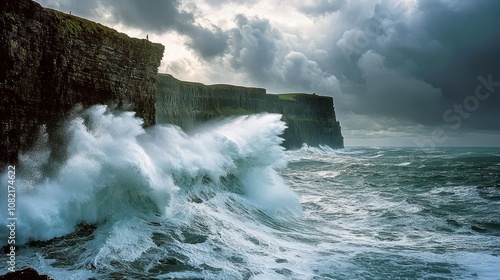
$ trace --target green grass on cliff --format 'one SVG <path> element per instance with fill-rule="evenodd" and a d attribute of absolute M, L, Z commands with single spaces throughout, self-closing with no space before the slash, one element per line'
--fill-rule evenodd
<path fill-rule="evenodd" d="M 215 91 L 224 91 L 222 92 L 232 91 L 240 89 L 247 90 L 262 90 L 261 88 L 251 87 L 247 87 L 234 85 L 224 84 L 218 84 L 206 85 L 201 83 L 188 81 L 180 81 L 183 85 L 187 86 L 191 86 L 197 88 L 202 89 L 206 88 Z"/>
<path fill-rule="evenodd" d="M 257 90 L 263 90 L 262 88 L 254 87 L 241 86 L 226 84 L 214 84 L 206 86 L 209 87 L 209 88 L 217 90 L 217 89 L 221 90 L 228 89 L 236 89 L 234 88 L 240 89 Z"/>
<path fill-rule="evenodd" d="M 211 110 L 208 110 L 198 111 L 195 113 L 196 119 L 203 120 L 209 120 L 214 118 L 227 117 L 233 116 L 248 115 L 258 113 L 252 111 L 241 108 L 229 107 L 223 107 L 221 108 L 215 108 Z M 186 114 L 183 115 L 190 115 L 191 112 L 192 114 L 192 108 L 186 108 Z"/>
<path fill-rule="evenodd" d="M 297 101 L 297 98 L 329 98 L 325 96 L 321 96 L 314 94 L 316 93 L 286 93 L 284 94 L 276 94 L 279 98 L 280 100 Z"/>
<path fill-rule="evenodd" d="M 242 108 L 224 107 L 222 108 L 216 108 L 215 111 L 217 113 L 216 115 L 220 116 L 224 116 L 243 115 L 251 114 L 256 113 Z"/>
<path fill-rule="evenodd" d="M 295 101 L 297 100 L 295 98 L 297 94 L 277 94 L 277 95 L 281 101 L 282 100 Z"/>
<path fill-rule="evenodd" d="M 44 10 L 54 15 L 56 24 L 58 29 L 59 35 L 64 37 L 68 35 L 77 37 L 82 35 L 110 39 L 116 41 L 120 41 L 120 43 L 126 42 L 139 47 L 143 51 L 145 50 L 144 46 L 153 47 L 149 49 L 162 54 L 163 56 L 164 46 L 158 43 L 154 43 L 143 39 L 129 37 L 127 34 L 119 32 L 114 29 L 86 19 L 48 8 L 44 8 Z"/>
<path fill-rule="evenodd" d="M 67 14 L 56 10 L 46 8 L 46 10 L 52 12 L 60 23 L 59 30 L 62 34 L 67 33 L 74 35 L 78 35 L 83 31 L 88 32 L 103 33 L 109 35 L 130 39 L 128 35 L 119 32 L 113 29 L 92 21 L 72 15 Z"/>

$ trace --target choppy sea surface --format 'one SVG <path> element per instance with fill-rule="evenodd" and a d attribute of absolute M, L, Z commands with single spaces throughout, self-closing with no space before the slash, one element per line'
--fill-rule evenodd
<path fill-rule="evenodd" d="M 22 155 L 16 170 L 17 214 L 16 242 L 19 246 L 16 258 L 16 268 L 30 266 L 57 279 L 500 279 L 500 148 L 442 148 L 431 150 L 412 148 L 350 148 L 335 150 L 325 147 L 314 148 L 305 146 L 301 150 L 283 151 L 279 136 L 285 128 L 278 115 L 268 114 L 244 116 L 214 122 L 188 134 L 173 126 L 158 126 L 144 130 L 131 112 L 121 113 L 111 112 L 104 106 L 97 106 L 75 114 L 61 129 L 56 146 L 43 130 L 37 148 Z M 7 211 L 0 211 L 0 244 L 5 246 L 7 239 Z M 6 266 L 2 265 L 0 273 L 7 273 Z M 8 204 L 2 193 L 1 204 Z M 8 182 L 5 173 L 1 182 Z"/>

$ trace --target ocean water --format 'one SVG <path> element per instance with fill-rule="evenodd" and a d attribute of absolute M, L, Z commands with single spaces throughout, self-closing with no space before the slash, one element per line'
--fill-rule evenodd
<path fill-rule="evenodd" d="M 57 279 L 500 279 L 500 149 L 452 148 L 425 150 L 414 148 L 352 148 L 333 150 L 327 147 L 307 147 L 293 151 L 283 151 L 279 135 L 286 128 L 279 115 L 269 114 L 236 117 L 212 122 L 188 134 L 174 126 L 159 126 L 145 130 L 131 112 L 111 112 L 104 106 L 97 106 L 76 112 L 52 139 L 42 129 L 36 149 L 22 155 L 16 170 L 16 241 L 19 246 L 16 258 L 16 267 L 30 266 Z M 5 245 L 7 240 L 7 206 L 0 213 L 0 244 Z M 6 196 L 2 192 L 1 205 L 7 205 Z M 1 178 L 4 186 L 8 179 L 4 173 Z M 0 273 L 8 272 L 3 264 Z"/>

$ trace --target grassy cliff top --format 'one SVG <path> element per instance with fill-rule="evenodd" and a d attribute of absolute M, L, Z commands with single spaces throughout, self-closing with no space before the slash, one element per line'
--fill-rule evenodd
<path fill-rule="evenodd" d="M 164 46 L 158 43 L 149 42 L 145 39 L 132 38 L 125 34 L 117 31 L 111 28 L 90 20 L 56 10 L 44 7 L 38 3 L 31 0 L 18 0 L 12 1 L 3 1 L 0 7 L 1 16 L 10 24 L 20 26 L 24 25 L 28 22 L 33 21 L 38 21 L 42 22 L 46 30 L 56 29 L 59 37 L 66 39 L 73 37 L 88 36 L 99 38 L 104 38 L 116 41 L 120 43 L 125 43 L 143 48 L 146 47 L 155 52 L 163 54 Z"/>
<path fill-rule="evenodd" d="M 296 99 L 295 98 L 297 94 L 293 93 L 289 93 L 287 94 L 276 94 L 279 98 L 281 100 L 296 101 Z"/>
<path fill-rule="evenodd" d="M 252 87 L 248 87 L 235 85 L 225 84 L 214 84 L 208 85 L 201 83 L 197 82 L 185 81 L 179 80 L 171 75 L 172 74 L 163 73 L 159 73 L 158 76 L 161 77 L 166 78 L 173 79 L 178 81 L 184 85 L 196 87 L 206 87 L 212 89 L 221 89 L 219 90 L 228 89 L 233 89 L 237 88 L 253 90 L 261 90 L 265 91 L 265 89 L 264 88 Z"/>
<path fill-rule="evenodd" d="M 44 11 L 55 16 L 56 22 L 58 25 L 58 30 L 61 35 L 81 36 L 83 34 L 92 34 L 92 36 L 98 36 L 108 38 L 115 38 L 122 41 L 126 41 L 132 44 L 144 46 L 146 44 L 150 47 L 152 47 L 163 53 L 164 47 L 162 44 L 150 42 L 145 39 L 133 38 L 116 30 L 93 21 L 73 15 L 68 14 L 60 11 L 48 8 L 43 8 Z"/>
<path fill-rule="evenodd" d="M 227 88 L 231 87 L 232 88 L 236 87 L 241 88 L 250 89 L 265 90 L 264 88 L 252 87 L 241 86 L 226 84 L 214 84 L 210 85 L 206 85 L 212 88 L 218 89 L 221 88 Z"/>
<path fill-rule="evenodd" d="M 284 93 L 282 94 L 276 94 L 279 98 L 281 100 L 297 101 L 297 99 L 302 98 L 331 98 L 327 96 L 321 96 L 317 95 L 314 93 Z"/>
<path fill-rule="evenodd" d="M 200 83 L 196 82 L 184 81 L 179 80 L 170 74 L 164 73 L 159 73 L 158 76 L 161 79 L 166 79 L 179 82 L 182 86 L 190 86 L 198 88 L 205 88 L 217 90 L 229 90 L 227 91 L 238 89 L 252 90 L 256 90 L 260 91 L 266 95 L 269 96 L 278 98 L 279 100 L 288 101 L 313 100 L 315 99 L 330 100 L 333 98 L 329 96 L 321 96 L 314 93 L 292 93 L 272 94 L 268 94 L 264 88 L 252 87 L 248 87 L 226 84 L 217 84 L 207 85 Z"/>
<path fill-rule="evenodd" d="M 130 38 L 129 36 L 123 33 L 117 31 L 111 28 L 95 22 L 76 16 L 72 15 L 56 10 L 48 8 L 44 8 L 44 10 L 50 13 L 54 14 L 58 21 L 62 23 L 61 26 L 62 29 L 59 31 L 65 31 L 71 34 L 75 35 L 79 35 L 82 31 L 89 32 L 100 32 L 108 34 L 112 36 L 118 36 L 124 38 Z"/>

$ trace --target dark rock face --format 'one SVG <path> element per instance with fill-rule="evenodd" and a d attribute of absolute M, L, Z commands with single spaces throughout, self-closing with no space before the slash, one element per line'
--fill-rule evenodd
<path fill-rule="evenodd" d="M 327 145 L 333 148 L 343 148 L 344 146 L 340 123 L 337 121 L 332 97 L 320 96 L 308 94 L 286 94 L 284 95 L 278 95 L 278 99 L 273 98 L 272 106 L 266 108 L 268 112 L 283 114 L 282 120 L 286 122 L 288 127 L 285 131 L 283 137 L 285 140 L 283 146 L 289 149 L 301 148 L 304 142 L 311 146 Z"/>
<path fill-rule="evenodd" d="M 266 104 L 266 89 L 238 87 L 236 86 L 222 85 L 206 86 L 199 83 L 184 82 L 176 79 L 170 75 L 166 74 L 159 74 L 157 80 L 156 123 L 169 123 L 178 125 L 185 129 L 189 129 L 198 123 L 203 122 L 218 117 L 255 113 L 261 111 L 260 108 L 264 108 Z"/>
<path fill-rule="evenodd" d="M 35 269 L 31 268 L 25 268 L 25 269 L 13 272 L 10 272 L 4 275 L 0 276 L 0 280 L 49 280 L 54 279 L 46 275 L 40 275 Z"/>
<path fill-rule="evenodd" d="M 60 12 L 43 8 L 38 4 L 30 0 L 0 1 L 0 93 L 2 97 L 0 104 L 0 161 L 15 162 L 18 151 L 31 145 L 39 125 L 47 124 L 48 128 L 62 118 L 76 104 L 87 106 L 95 104 L 113 104 L 121 108 L 136 111 L 138 116 L 144 119 L 145 125 L 153 124 L 157 72 L 164 50 L 164 46 L 139 39 L 133 39 L 121 33 L 96 23 Z"/>
<path fill-rule="evenodd" d="M 288 94 L 278 95 L 266 94 L 266 90 L 261 88 L 250 88 L 227 85 L 214 85 L 208 86 L 198 83 L 180 81 L 168 74 L 158 74 L 157 85 L 156 123 L 172 123 L 188 130 L 198 123 L 219 117 L 265 112 L 282 114 L 288 127 L 284 133 L 284 147 L 289 149 L 300 148 L 305 143 L 315 146 L 324 144 L 334 148 L 343 148 L 343 141 L 340 124 L 336 119 L 332 98 L 308 94 Z"/>

